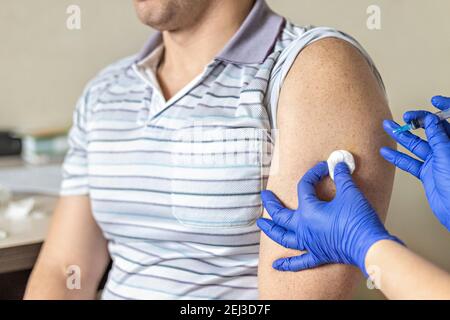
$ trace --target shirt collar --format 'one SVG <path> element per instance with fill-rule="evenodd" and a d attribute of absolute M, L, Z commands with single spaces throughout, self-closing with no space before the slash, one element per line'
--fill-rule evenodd
<path fill-rule="evenodd" d="M 239 64 L 259 64 L 263 62 L 272 51 L 279 34 L 285 22 L 284 18 L 278 15 L 272 11 L 264 0 L 256 0 L 252 9 L 238 30 L 220 53 L 214 59 Z M 142 60 L 161 44 L 162 40 L 161 32 L 156 32 L 150 38 L 137 57 L 137 61 Z"/>

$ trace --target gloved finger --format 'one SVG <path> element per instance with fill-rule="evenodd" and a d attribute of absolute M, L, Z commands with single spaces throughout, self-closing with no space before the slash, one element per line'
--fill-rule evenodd
<path fill-rule="evenodd" d="M 274 222 L 279 225 L 287 229 L 292 229 L 296 228 L 292 224 L 295 213 L 294 211 L 284 207 L 273 192 L 268 190 L 263 190 L 261 193 L 261 197 L 263 205 Z"/>
<path fill-rule="evenodd" d="M 345 162 L 341 162 L 336 165 L 336 166 L 334 170 L 334 181 L 336 186 L 336 190 L 337 194 L 340 194 L 344 192 L 350 188 L 356 187 L 356 186 L 353 181 L 350 170 L 348 166 Z"/>
<path fill-rule="evenodd" d="M 427 111 L 409 111 L 404 114 L 404 121 L 408 123 L 409 122 L 416 119 L 425 118 L 429 115 L 432 115 L 432 113 Z M 441 121 L 442 124 L 445 130 L 447 135 L 450 136 L 450 123 L 447 122 L 449 121 Z"/>
<path fill-rule="evenodd" d="M 407 172 L 411 174 L 417 178 L 419 178 L 421 168 L 423 163 L 407 155 L 387 147 L 380 148 L 380 153 L 386 160 L 402 170 Z"/>
<path fill-rule="evenodd" d="M 325 177 L 329 174 L 328 170 L 328 166 L 326 162 L 319 162 L 304 175 L 298 184 L 297 189 L 298 193 L 299 205 L 303 205 L 301 204 L 306 203 L 321 201 L 317 198 L 316 191 L 316 185 Z"/>
<path fill-rule="evenodd" d="M 431 99 L 432 105 L 441 110 L 445 110 L 449 108 L 450 108 L 450 97 L 446 97 L 438 95 L 439 96 L 435 96 Z"/>
<path fill-rule="evenodd" d="M 432 101 L 433 106 L 441 110 L 446 110 L 450 108 L 450 97 L 446 97 L 442 96 L 439 95 L 432 98 L 431 103 Z M 450 136 L 450 123 L 447 121 L 442 121 L 444 127 L 448 136 Z"/>
<path fill-rule="evenodd" d="M 397 142 L 417 156 L 423 160 L 424 160 L 430 155 L 431 149 L 428 143 L 417 136 L 409 132 L 394 133 L 394 131 L 400 127 L 396 122 L 389 120 L 385 120 L 383 123 L 383 127 L 386 132 Z"/>
<path fill-rule="evenodd" d="M 447 133 L 442 122 L 440 120 L 438 116 L 434 115 L 428 115 L 425 119 L 425 132 L 429 143 L 432 149 L 441 144 L 450 142 L 450 138 Z"/>
<path fill-rule="evenodd" d="M 299 256 L 284 258 L 276 260 L 273 264 L 273 268 L 279 271 L 292 271 L 294 272 L 317 267 L 323 264 L 318 260 L 310 253 L 306 253 Z"/>
<path fill-rule="evenodd" d="M 408 123 L 414 120 L 422 118 L 425 118 L 427 115 L 432 114 L 431 112 L 423 110 L 416 110 L 418 111 L 412 110 L 414 111 L 408 111 L 403 114 L 403 119 L 405 123 Z"/>
<path fill-rule="evenodd" d="M 422 111 L 410 111 L 406 112 L 403 116 L 403 119 L 408 123 L 416 119 L 424 118 L 428 115 L 433 113 L 430 113 L 432 112 L 420 110 Z M 450 108 L 450 98 L 448 98 L 440 96 L 436 96 L 431 99 L 431 103 L 437 108 L 441 110 L 445 110 L 449 108 Z M 450 137 L 450 123 L 447 122 L 449 121 L 442 121 L 443 124 L 446 132 Z"/>
<path fill-rule="evenodd" d="M 278 225 L 274 222 L 268 219 L 260 218 L 257 222 L 258 227 L 271 239 L 282 246 L 287 248 L 300 250 L 304 250 L 303 246 L 298 241 L 296 236 L 294 232 L 286 230 L 286 229 Z"/>

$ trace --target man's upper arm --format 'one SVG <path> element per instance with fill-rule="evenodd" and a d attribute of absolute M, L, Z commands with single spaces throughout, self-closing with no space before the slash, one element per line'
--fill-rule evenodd
<path fill-rule="evenodd" d="M 353 176 L 381 217 L 385 217 L 388 208 L 394 177 L 394 169 L 382 160 L 378 152 L 380 146 L 392 144 L 382 130 L 382 120 L 391 117 L 384 93 L 367 61 L 356 48 L 342 40 L 327 38 L 311 45 L 302 51 L 297 58 L 284 83 L 281 93 L 277 112 L 279 132 L 277 138 L 274 159 L 278 158 L 278 165 L 273 164 L 267 188 L 275 192 L 283 203 L 290 208 L 297 208 L 297 183 L 306 171 L 319 161 L 326 160 L 331 152 L 338 149 L 349 150 L 355 157 L 358 166 Z M 259 272 L 259 282 L 260 298 L 265 299 L 277 298 L 284 299 L 322 299 L 347 298 L 351 296 L 352 289 L 359 278 L 357 268 L 341 265 L 331 265 L 294 273 L 284 273 L 276 271 L 271 267 L 273 261 L 278 258 L 287 256 L 298 255 L 298 252 L 280 247 L 262 234 L 261 241 Z M 320 198 L 328 200 L 332 198 L 334 190 L 333 184 L 328 179 L 317 188 Z"/>
<path fill-rule="evenodd" d="M 107 249 L 107 243 L 92 215 L 89 197 L 85 196 L 65 196 L 60 198 L 52 218 L 51 226 L 27 287 L 25 298 L 30 299 L 91 299 L 95 298 L 97 288 L 109 261 L 109 257 Z M 66 285 L 68 268 L 72 266 L 79 267 L 81 286 L 80 290 L 69 290 Z"/>

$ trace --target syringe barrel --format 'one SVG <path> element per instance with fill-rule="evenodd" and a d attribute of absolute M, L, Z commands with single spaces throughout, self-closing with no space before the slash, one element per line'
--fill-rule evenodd
<path fill-rule="evenodd" d="M 449 107 L 448 109 L 441 111 L 435 114 L 439 117 L 441 121 L 444 120 L 449 119 L 450 117 L 450 108 Z"/>
<path fill-rule="evenodd" d="M 410 125 L 413 130 L 426 127 L 425 126 L 425 117 L 417 119 L 415 119 L 411 121 Z M 441 121 L 445 121 L 445 120 L 450 118 L 450 107 L 449 109 L 445 110 L 435 113 L 436 117 L 437 115 Z"/>

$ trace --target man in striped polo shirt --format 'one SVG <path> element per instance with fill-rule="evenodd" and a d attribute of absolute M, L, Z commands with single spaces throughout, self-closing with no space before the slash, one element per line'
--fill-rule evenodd
<path fill-rule="evenodd" d="M 377 155 L 378 147 L 391 144 L 379 129 L 381 120 L 390 116 L 381 79 L 369 56 L 353 38 L 334 29 L 296 26 L 270 10 L 264 0 L 134 0 L 137 13 L 143 23 L 159 31 L 153 34 L 141 53 L 116 62 L 98 74 L 87 86 L 76 108 L 70 136 L 70 149 L 64 164 L 61 198 L 55 211 L 51 229 L 27 288 L 26 298 L 94 298 L 100 281 L 111 258 L 112 266 L 102 295 L 103 299 L 244 299 L 269 298 L 347 298 L 358 277 L 358 272 L 347 266 L 331 265 L 294 274 L 278 273 L 270 267 L 274 258 L 294 254 L 261 237 L 254 221 L 263 214 L 259 194 L 267 185 L 289 206 L 296 207 L 295 183 L 314 162 L 324 159 L 334 149 L 348 149 L 356 156 L 359 166 L 356 178 L 378 212 L 386 214 L 392 186 L 393 172 Z M 81 271 L 81 289 L 71 291 L 66 285 L 66 271 L 69 266 Z M 323 198 L 332 196 L 331 184 L 320 189 Z"/>

